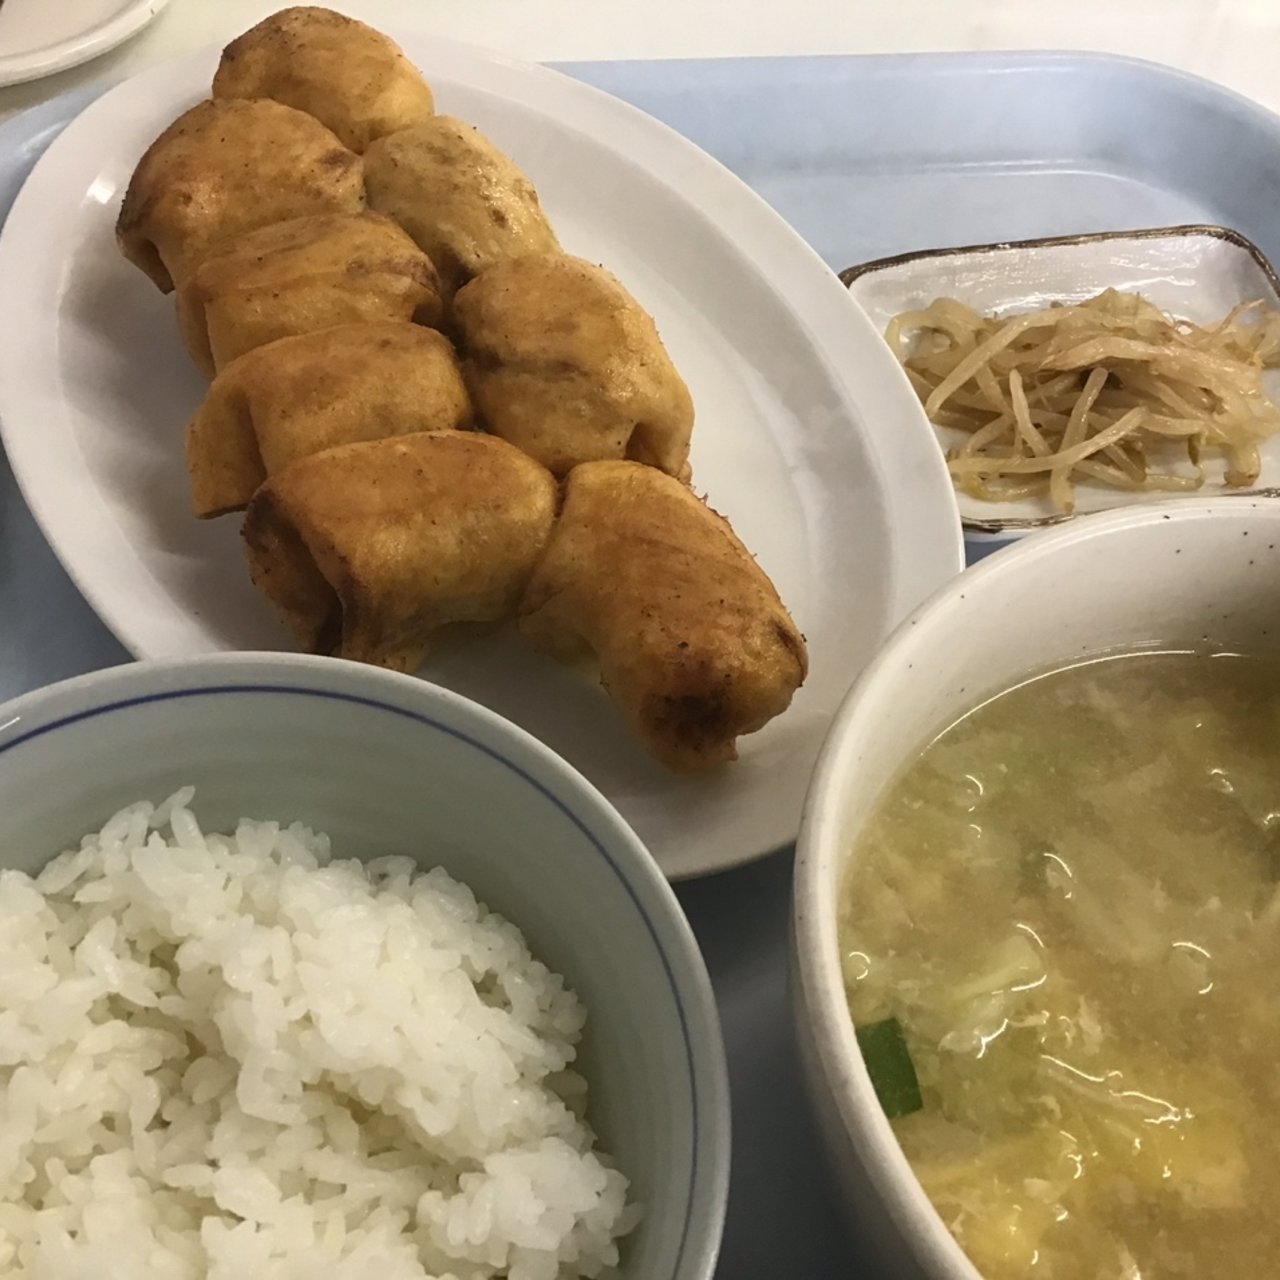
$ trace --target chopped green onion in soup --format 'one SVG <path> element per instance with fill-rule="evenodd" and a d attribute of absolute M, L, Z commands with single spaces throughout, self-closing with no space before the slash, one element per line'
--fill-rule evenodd
<path fill-rule="evenodd" d="M 899 1023 L 894 1017 L 858 1026 L 856 1036 L 874 1089 L 881 1106 L 890 1118 L 904 1116 L 920 1109 L 923 1105 L 916 1073 Z"/>

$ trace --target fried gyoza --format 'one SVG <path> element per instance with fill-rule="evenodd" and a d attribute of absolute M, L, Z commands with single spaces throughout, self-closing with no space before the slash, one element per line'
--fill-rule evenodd
<path fill-rule="evenodd" d="M 446 431 L 346 445 L 304 458 L 271 477 L 256 493 L 247 510 L 244 532 L 253 580 L 274 603 L 304 648 L 407 672 L 419 666 L 437 629 L 454 621 L 494 621 L 512 612 L 550 533 L 557 505 L 556 481 L 543 467 L 503 441 L 474 433 Z"/>
<path fill-rule="evenodd" d="M 115 229 L 122 253 L 166 292 L 181 283 L 219 241 L 283 220 L 314 214 L 356 212 L 364 207 L 362 160 L 313 117 L 275 101 L 204 101 L 181 116 L 153 142 L 140 161 L 128 186 Z"/>
<path fill-rule="evenodd" d="M 454 321 L 465 356 L 464 366 L 479 413 L 490 431 L 517 445 L 560 476 L 584 461 L 631 459 L 685 478 L 694 413 L 689 391 L 670 360 L 652 319 L 611 274 L 582 260 L 558 253 L 517 258 L 491 267 L 458 293 L 454 303 Z"/>
<path fill-rule="evenodd" d="M 724 520 L 677 480 L 644 465 L 624 461 L 583 464 L 568 475 L 559 522 L 520 605 L 520 631 L 537 647 L 568 662 L 594 653 L 606 691 L 650 752 L 673 770 L 691 773 L 736 758 L 735 738 L 756 730 L 786 709 L 807 672 L 806 644 L 769 580 Z"/>
<path fill-rule="evenodd" d="M 391 39 L 365 24 L 322 7 L 299 6 L 278 11 L 230 43 L 224 51 L 212 85 L 215 98 L 269 98 L 306 112 L 321 121 L 355 152 L 363 152 L 373 140 L 433 115 L 432 93 L 419 72 Z"/>
<path fill-rule="evenodd" d="M 203 262 L 178 291 L 178 321 L 185 343 L 199 367 L 209 376 L 240 355 L 277 339 L 337 325 L 382 320 L 410 320 L 434 326 L 443 313 L 437 277 L 431 262 L 402 230 L 380 214 L 365 212 L 361 214 L 317 216 L 278 223 L 229 241 Z"/>
<path fill-rule="evenodd" d="M 514 163 L 473 127 L 447 116 L 439 116 L 383 138 L 369 147 L 365 157 L 366 187 L 369 206 L 393 217 L 431 258 L 439 270 L 448 294 L 485 269 L 516 255 L 558 250 L 558 242 L 544 214 L 532 184 Z"/>
<path fill-rule="evenodd" d="M 334 327 L 273 342 L 232 361 L 219 373 L 187 430 L 187 461 L 196 515 L 207 518 L 243 508 L 264 479 L 303 457 L 340 445 L 420 432 L 466 428 L 472 420 L 472 407 L 450 342 L 438 332 L 404 321 Z"/>

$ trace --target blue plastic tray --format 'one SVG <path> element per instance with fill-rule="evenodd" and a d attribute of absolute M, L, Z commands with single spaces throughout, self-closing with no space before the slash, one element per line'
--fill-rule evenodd
<path fill-rule="evenodd" d="M 1213 223 L 1235 227 L 1280 262 L 1280 118 L 1225 90 L 1155 65 L 1090 54 L 852 57 L 576 64 L 562 69 L 634 103 L 689 135 L 752 185 L 805 235 L 833 268 L 917 248 L 1184 223 Z M 711 966 L 727 1038 L 734 1095 L 734 1168 L 727 1230 L 719 1273 L 723 1280 L 817 1280 L 874 1275 L 843 1228 L 801 1090 L 786 982 L 790 856 L 784 855 L 678 889 Z M 0 700 L 69 675 L 129 659 L 79 597 L 26 512 L 7 467 L 0 456 Z M 47 144 L 100 89 L 61 97 L 0 126 L 0 215 Z M 7 305 L 37 305 L 35 300 L 7 299 Z"/>

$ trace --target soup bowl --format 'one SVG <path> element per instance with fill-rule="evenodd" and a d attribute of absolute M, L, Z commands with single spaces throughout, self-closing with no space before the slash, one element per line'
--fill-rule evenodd
<path fill-rule="evenodd" d="M 715 1267 L 727 1197 L 729 1154 L 728 1086 L 722 1039 L 708 975 L 687 921 L 652 857 L 608 802 L 579 774 L 524 731 L 466 699 L 412 678 L 326 658 L 245 654 L 119 667 L 44 689 L 0 706 L 0 811 L 5 815 L 0 867 L 31 872 L 136 799 L 158 802 L 188 783 L 196 788 L 193 809 L 205 830 L 228 830 L 241 815 L 304 823 L 329 834 L 338 856 L 406 855 L 446 870 L 523 931 L 535 956 L 566 978 L 586 1006 L 589 1021 L 576 1066 L 589 1083 L 588 1118 L 646 1210 L 638 1228 L 623 1241 L 622 1275 L 633 1280 L 710 1280 Z"/>
<path fill-rule="evenodd" d="M 1207 649 L 1270 653 L 1280 647 L 1280 502 L 1239 498 L 1169 502 L 1081 519 L 999 551 L 943 589 L 901 625 L 849 693 L 830 730 L 808 794 L 796 853 L 793 929 L 793 978 L 799 1042 L 810 1091 L 855 1230 L 885 1261 L 887 1275 L 935 1280 L 977 1280 L 978 1272 L 955 1243 L 919 1185 L 879 1104 L 857 1044 L 845 996 L 837 934 L 838 901 L 855 842 L 886 788 L 932 738 L 973 707 L 1037 674 L 1111 652 L 1146 649 Z"/>

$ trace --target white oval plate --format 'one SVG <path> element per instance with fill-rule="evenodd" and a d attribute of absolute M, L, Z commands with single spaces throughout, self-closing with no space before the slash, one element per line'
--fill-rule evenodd
<path fill-rule="evenodd" d="M 1169 314 L 1206 327 L 1222 319 L 1238 304 L 1259 300 L 1280 311 L 1280 284 L 1272 267 L 1255 245 L 1232 230 L 1210 226 L 1182 226 L 1125 232 L 1112 232 L 909 253 L 852 267 L 841 274 L 851 293 L 881 334 L 898 313 L 927 306 L 938 297 L 953 297 L 986 314 L 1008 315 L 1042 308 L 1053 302 L 1080 302 L 1108 287 L 1141 294 Z M 1045 496 L 992 503 L 961 493 L 957 501 L 966 532 L 976 541 L 1009 539 L 1075 518 L 1058 511 Z M 1261 445 L 1262 470 L 1254 487 L 1236 490 L 1224 484 L 1225 461 L 1216 457 L 1205 458 L 1205 485 L 1186 497 L 1275 496 L 1280 485 L 1280 435 Z M 1088 480 L 1076 484 L 1076 515 L 1169 499 L 1168 492 L 1124 492 Z M 936 435 L 945 450 L 964 441 L 964 432 L 938 427 Z M 1280 372 L 1264 375 L 1271 396 L 1280 401 Z M 1176 450 L 1170 450 L 1170 466 L 1183 474 L 1194 474 Z"/>
<path fill-rule="evenodd" d="M 169 0 L 0 0 L 0 86 L 32 81 L 81 64 L 112 50 L 146 26 L 167 6 Z"/>
<path fill-rule="evenodd" d="M 645 757 L 595 685 L 527 650 L 508 630 L 442 649 L 421 674 L 502 712 L 559 751 L 611 797 L 672 877 L 704 873 L 761 856 L 794 840 L 811 765 L 841 697 L 893 625 L 964 563 L 955 499 L 929 426 L 897 364 L 832 272 L 765 203 L 704 152 L 643 113 L 565 76 L 441 41 L 405 36 L 401 42 L 432 80 L 440 108 L 479 125 L 532 176 L 567 249 L 612 268 L 652 313 L 695 398 L 694 483 L 726 515 L 772 577 L 811 644 L 811 675 L 787 713 L 740 743 L 741 760 L 706 777 L 676 778 Z M 248 581 L 235 518 L 202 523 L 191 517 L 181 434 L 205 387 L 179 343 L 170 302 L 118 255 L 112 230 L 122 192 L 138 156 L 161 129 L 206 92 L 217 55 L 205 53 L 148 71 L 92 104 L 49 148 L 16 201 L 0 241 L 0 273 L 11 305 L 0 310 L 0 432 L 24 496 L 64 566 L 107 625 L 140 658 L 288 646 L 284 630 Z"/>

